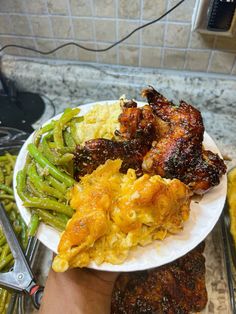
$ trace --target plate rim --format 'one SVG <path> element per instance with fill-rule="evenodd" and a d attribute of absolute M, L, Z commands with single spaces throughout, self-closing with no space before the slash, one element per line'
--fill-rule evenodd
<path fill-rule="evenodd" d="M 201 237 L 199 241 L 194 240 L 187 250 L 183 249 L 181 253 L 175 257 L 166 258 L 166 262 L 156 265 L 151 263 L 147 264 L 139 264 L 135 267 L 131 267 L 126 265 L 127 260 L 121 264 L 117 264 L 103 263 L 98 266 L 95 262 L 91 262 L 87 267 L 93 269 L 105 271 L 120 271 L 118 272 L 137 271 L 144 270 L 165 265 L 183 256 L 196 247 L 199 243 L 203 241 L 212 230 L 218 221 L 220 217 L 223 210 L 226 197 L 227 187 L 227 175 L 225 174 L 221 177 L 220 184 L 216 188 L 221 186 L 223 189 L 223 199 L 221 199 L 221 208 L 218 212 L 210 227 L 208 228 L 203 237 Z M 26 224 L 28 225 L 30 218 L 31 214 L 29 210 L 23 206 L 23 202 L 20 198 L 17 192 L 16 187 L 16 176 L 18 171 L 23 168 L 25 162 L 21 160 L 23 155 L 23 159 L 27 153 L 27 146 L 32 140 L 36 130 L 30 135 L 21 148 L 18 154 L 14 170 L 13 179 L 13 188 L 17 206 L 22 217 Z M 41 223 L 36 236 L 45 246 L 51 250 L 56 253 L 55 249 L 55 245 L 48 240 L 47 233 L 52 236 L 53 235 L 56 241 L 59 241 L 60 236 L 60 232 L 49 226 L 43 223 Z M 80 108 L 81 110 L 85 109 L 87 111 L 95 105 L 99 104 L 103 105 L 107 104 L 110 105 L 118 102 L 119 100 L 103 100 L 94 102 L 78 106 L 73 108 Z M 204 132 L 204 139 L 210 141 L 214 147 L 214 151 L 222 158 L 222 156 L 215 142 L 207 132 Z M 45 122 L 42 126 L 47 124 L 51 121 L 59 118 L 63 113 L 59 113 Z M 138 105 L 142 105 L 147 104 L 147 102 L 137 101 Z M 161 241 L 155 240 L 151 243 L 158 243 Z M 202 200 L 206 196 L 209 192 L 202 197 Z M 170 237 L 174 237 L 174 235 Z"/>

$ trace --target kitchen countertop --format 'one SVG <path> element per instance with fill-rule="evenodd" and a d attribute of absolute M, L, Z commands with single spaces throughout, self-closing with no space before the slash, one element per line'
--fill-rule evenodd
<path fill-rule="evenodd" d="M 35 92 L 45 95 L 53 101 L 56 113 L 62 112 L 65 108 L 96 101 L 117 99 L 124 94 L 129 98 L 141 100 L 140 91 L 148 85 L 152 86 L 168 98 L 177 101 L 181 99 L 192 104 L 202 112 L 206 130 L 213 138 L 224 156 L 230 159 L 227 163 L 228 169 L 236 165 L 236 124 L 234 120 L 236 116 L 236 78 L 219 75 L 205 75 L 200 73 L 145 69 L 87 64 L 57 63 L 35 60 L 26 60 L 14 57 L 4 56 L 1 63 L 1 69 L 6 77 L 14 80 L 19 90 Z M 229 303 L 226 277 L 224 272 L 223 249 L 221 241 L 220 228 L 219 223 L 207 238 L 205 251 L 207 272 L 206 277 L 209 302 L 203 313 L 231 313 Z M 51 255 L 46 253 L 47 258 L 41 276 L 46 277 Z M 36 127 L 49 118 L 51 110 L 47 109 L 42 119 L 34 125 Z"/>

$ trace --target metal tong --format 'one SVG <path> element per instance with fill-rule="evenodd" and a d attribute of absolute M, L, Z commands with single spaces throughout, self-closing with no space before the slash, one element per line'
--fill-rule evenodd
<path fill-rule="evenodd" d="M 44 288 L 36 283 L 36 281 L 29 264 L 14 232 L 4 209 L 0 202 L 0 224 L 4 233 L 10 248 L 15 261 L 13 268 L 10 271 L 0 274 L 0 285 L 8 289 L 12 289 L 19 292 L 23 292 L 29 295 L 32 299 L 34 306 L 39 309 L 43 293 Z"/>
<path fill-rule="evenodd" d="M 25 140 L 29 137 L 29 133 L 13 128 L 7 127 L 0 127 L 0 153 L 9 150 L 16 149 L 20 149 L 23 144 L 24 144 Z"/>

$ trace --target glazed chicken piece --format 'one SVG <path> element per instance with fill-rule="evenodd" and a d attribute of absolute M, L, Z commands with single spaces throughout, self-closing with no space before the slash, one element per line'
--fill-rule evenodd
<path fill-rule="evenodd" d="M 205 259 L 202 254 L 204 249 L 204 243 L 201 243 L 199 246 L 181 258 L 171 263 L 161 267 L 147 271 L 127 273 L 121 274 L 117 280 L 113 292 L 112 299 L 111 314 L 139 314 L 143 313 L 148 314 L 186 314 L 192 312 L 197 312 L 203 310 L 207 302 L 207 293 L 205 283 Z"/>
<path fill-rule="evenodd" d="M 152 141 L 159 136 L 159 126 L 156 118 L 151 107 L 148 105 L 141 107 L 137 107 L 137 103 L 134 100 L 126 101 L 123 100 L 122 107 L 122 112 L 117 120 L 120 122 L 120 130 L 116 130 L 114 133 L 122 139 L 130 140 L 135 138 L 144 137 L 148 138 L 148 141 Z"/>
<path fill-rule="evenodd" d="M 141 108 L 137 108 L 137 103 L 131 100 L 132 101 L 123 102 L 122 112 L 119 118 L 121 125 L 120 131 L 117 130 L 114 134 L 120 138 L 119 142 L 102 138 L 98 139 L 93 139 L 86 142 L 84 146 L 85 147 L 77 146 L 74 159 L 74 164 L 76 169 L 75 178 L 78 181 L 80 176 L 84 176 L 85 174 L 89 174 L 100 165 L 105 163 L 109 159 L 113 160 L 119 158 L 123 161 L 121 168 L 121 173 L 126 173 L 129 168 L 135 169 L 138 177 L 143 174 L 142 167 L 143 158 L 151 147 L 153 139 L 156 137 L 155 120 L 152 110 L 149 105 Z"/>
<path fill-rule="evenodd" d="M 119 158 L 119 159 L 123 160 L 121 168 L 121 173 L 126 173 L 129 168 L 135 169 L 136 173 L 138 177 L 143 174 L 142 167 L 143 157 L 148 151 L 151 147 L 152 142 L 148 139 L 143 138 L 139 138 L 128 141 L 114 141 L 106 139 L 101 138 L 87 141 L 84 147 L 77 146 L 74 159 L 75 170 L 75 179 L 79 182 L 79 177 L 92 173 L 98 166 L 105 163 L 109 159 L 114 160 Z"/>
<path fill-rule="evenodd" d="M 169 125 L 169 129 L 159 140 L 154 142 L 149 152 L 145 155 L 142 166 L 144 171 L 154 174 L 158 174 L 166 178 L 177 178 L 189 186 L 195 193 L 200 194 L 205 192 L 215 185 L 219 184 L 221 175 L 226 172 L 226 167 L 223 161 L 218 155 L 203 149 L 202 145 L 204 130 L 202 118 L 200 113 L 197 109 L 183 101 L 177 106 L 168 100 L 151 87 L 143 91 L 142 95 L 147 97 L 148 102 L 155 115 Z"/>

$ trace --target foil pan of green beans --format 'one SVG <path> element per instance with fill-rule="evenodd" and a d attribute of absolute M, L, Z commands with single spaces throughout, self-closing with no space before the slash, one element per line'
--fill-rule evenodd
<path fill-rule="evenodd" d="M 0 201 L 4 206 L 10 220 L 12 224 L 14 230 L 24 250 L 27 245 L 29 235 L 29 231 L 20 214 L 17 208 L 13 192 L 12 184 L 13 178 L 13 172 L 16 159 L 18 151 L 20 147 L 19 143 L 15 145 L 10 146 L 9 143 L 6 151 L 5 146 L 0 144 Z M 8 271 L 14 264 L 14 260 L 12 255 L 8 244 L 2 230 L 0 229 L 0 272 Z M 0 287 L 0 313 L 8 313 L 9 304 L 11 303 L 12 293 Z"/>
<path fill-rule="evenodd" d="M 0 127 L 0 201 L 3 205 L 12 224 L 14 230 L 24 250 L 28 249 L 27 245 L 29 238 L 35 235 L 41 220 L 59 230 L 63 230 L 68 219 L 72 215 L 72 211 L 67 204 L 67 199 L 66 195 L 69 184 L 72 180 L 69 174 L 63 173 L 61 177 L 68 176 L 69 180 L 65 184 L 58 184 L 59 180 L 54 180 L 54 177 L 48 178 L 51 183 L 49 189 L 42 181 L 42 177 L 39 171 L 39 166 L 37 161 L 33 162 L 33 157 L 28 157 L 29 162 L 25 166 L 23 172 L 28 171 L 25 177 L 27 180 L 25 187 L 21 192 L 31 197 L 26 201 L 37 201 L 37 198 L 41 202 L 45 200 L 44 208 L 41 208 L 39 203 L 39 208 L 31 208 L 32 212 L 31 219 L 29 225 L 27 226 L 21 216 L 16 204 L 13 189 L 13 178 L 14 168 L 18 153 L 21 147 L 28 135 L 13 129 Z M 0 228 L 0 272 L 8 271 L 14 265 L 14 259 L 2 230 Z M 12 292 L 0 287 L 0 313 L 12 313 L 18 310 L 19 304 L 15 303 L 16 295 Z M 36 134 L 36 139 L 35 146 L 39 153 L 39 157 L 45 156 L 42 152 L 42 143 L 49 138 L 48 134 L 43 142 L 42 135 L 45 135 L 44 129 L 40 129 Z M 53 213 L 57 210 L 61 211 L 60 219 Z M 66 163 L 70 159 L 67 151 L 67 155 L 63 154 Z M 22 179 L 22 174 L 19 174 L 19 178 Z M 47 206 L 54 209 L 52 212 Z M 47 205 L 47 199 L 51 200 Z M 59 173 L 56 165 L 56 172 Z M 33 148 L 33 155 L 35 151 Z"/>

